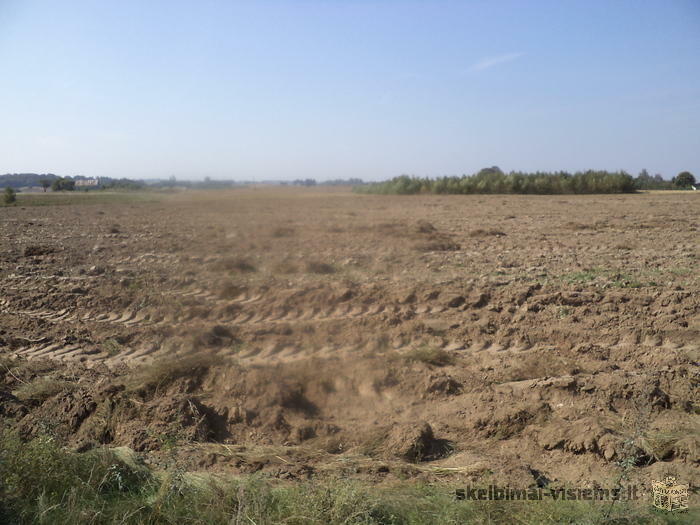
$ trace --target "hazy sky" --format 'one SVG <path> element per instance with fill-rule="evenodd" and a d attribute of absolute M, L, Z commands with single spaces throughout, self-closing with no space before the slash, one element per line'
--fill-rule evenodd
<path fill-rule="evenodd" d="M 430 176 L 473 172 L 495 164 L 505 170 L 624 169 L 636 174 L 642 168 L 669 177 L 686 168 L 700 176 L 700 0 L 618 1 L 401 1 L 397 0 L 253 1 L 154 0 L 66 1 L 0 0 L 0 172 L 46 172 L 103 176 L 262 179 L 361 177 L 371 181 L 405 173 Z"/>

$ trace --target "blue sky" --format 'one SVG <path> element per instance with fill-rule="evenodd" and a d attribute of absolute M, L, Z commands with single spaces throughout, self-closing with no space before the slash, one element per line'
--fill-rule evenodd
<path fill-rule="evenodd" d="M 635 173 L 644 168 L 668 178 L 685 169 L 700 175 L 700 1 L 401 1 L 397 0 L 255 1 L 67 1 L 0 0 L 0 172 L 46 172 L 103 176 L 254 179 L 345 178 L 383 179 L 404 173 L 428 176 L 469 173 L 494 164 L 505 170 L 622 169 Z"/>

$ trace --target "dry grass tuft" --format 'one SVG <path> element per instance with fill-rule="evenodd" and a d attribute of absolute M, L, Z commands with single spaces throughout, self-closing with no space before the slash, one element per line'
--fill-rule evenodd
<path fill-rule="evenodd" d="M 234 282 L 229 281 L 224 283 L 219 287 L 218 296 L 222 299 L 234 299 L 240 295 L 245 290 L 240 286 L 235 284 Z"/>
<path fill-rule="evenodd" d="M 256 271 L 256 267 L 248 260 L 244 258 L 240 257 L 226 257 L 216 265 L 219 270 L 230 271 L 252 272 Z"/>
<path fill-rule="evenodd" d="M 418 233 L 422 233 L 427 234 L 431 233 L 436 232 L 436 228 L 429 222 L 424 220 L 419 220 L 416 225 L 416 229 Z"/>
<path fill-rule="evenodd" d="M 476 229 L 469 232 L 469 236 L 473 238 L 495 236 L 499 237 L 507 235 L 505 233 L 499 230 L 493 229 Z"/>
<path fill-rule="evenodd" d="M 273 274 L 280 274 L 287 275 L 297 273 L 299 270 L 298 266 L 292 262 L 288 261 L 282 261 L 274 265 L 273 270 Z"/>
<path fill-rule="evenodd" d="M 334 266 L 330 264 L 318 261 L 310 261 L 306 263 L 306 270 L 308 273 L 321 274 L 332 274 L 336 272 L 336 270 Z"/>
<path fill-rule="evenodd" d="M 65 380 L 51 377 L 39 377 L 30 382 L 22 384 L 14 393 L 17 398 L 23 401 L 32 402 L 40 404 L 62 392 L 67 391 L 71 391 L 77 388 L 75 384 Z"/>
<path fill-rule="evenodd" d="M 402 355 L 405 360 L 409 362 L 420 362 L 431 365 L 440 367 L 454 364 L 456 360 L 454 356 L 445 350 L 428 346 L 422 346 L 417 348 L 413 349 Z"/>
<path fill-rule="evenodd" d="M 296 231 L 294 228 L 288 227 L 276 227 L 272 232 L 272 237 L 277 238 L 289 237 L 295 235 Z"/>
<path fill-rule="evenodd" d="M 225 365 L 225 359 L 212 353 L 199 353 L 174 359 L 164 358 L 138 368 L 127 381 L 127 389 L 131 391 L 146 392 L 159 390 L 167 387 L 180 379 L 188 378 L 194 380 L 200 379 L 211 367 Z"/>
<path fill-rule="evenodd" d="M 505 382 L 522 381 L 532 379 L 547 377 L 558 377 L 570 375 L 580 372 L 576 365 L 556 355 L 548 355 L 537 354 L 525 356 L 500 372 L 498 378 L 499 382 Z"/>
<path fill-rule="evenodd" d="M 462 248 L 459 244 L 452 241 L 448 239 L 438 239 L 422 243 L 416 244 L 416 250 L 426 252 L 435 251 L 458 251 Z"/>
<path fill-rule="evenodd" d="M 663 431 L 651 431 L 646 433 L 639 441 L 640 448 L 649 456 L 658 461 L 668 461 L 674 459 L 684 459 L 693 462 L 700 460 L 700 423 L 693 426 L 684 425 L 675 430 Z"/>

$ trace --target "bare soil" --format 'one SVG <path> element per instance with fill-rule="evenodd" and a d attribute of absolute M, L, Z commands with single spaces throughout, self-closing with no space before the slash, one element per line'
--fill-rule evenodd
<path fill-rule="evenodd" d="M 287 479 L 341 474 L 376 481 L 410 477 L 518 485 L 557 483 L 610 485 L 626 475 L 644 486 L 670 473 L 696 488 L 700 482 L 700 402 L 698 391 L 700 347 L 699 196 L 692 193 L 586 196 L 360 196 L 341 189 L 251 188 L 217 192 L 182 192 L 159 200 L 0 209 L 0 415 L 3 425 L 17 427 L 25 438 L 49 431 L 80 451 L 100 445 L 130 446 L 153 465 L 232 473 L 262 472 Z"/>

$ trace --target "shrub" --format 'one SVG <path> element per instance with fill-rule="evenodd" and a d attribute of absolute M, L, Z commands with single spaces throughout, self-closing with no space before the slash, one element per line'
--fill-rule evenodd
<path fill-rule="evenodd" d="M 695 177 L 688 171 L 685 171 L 678 174 L 673 180 L 674 185 L 679 188 L 688 188 L 695 185 L 696 183 Z"/>
<path fill-rule="evenodd" d="M 74 191 L 75 187 L 75 181 L 67 178 L 59 178 L 54 180 L 51 186 L 52 191 Z"/>
<path fill-rule="evenodd" d="M 6 187 L 4 193 L 4 203 L 9 205 L 10 204 L 14 203 L 16 200 L 16 194 L 14 189 L 10 187 Z"/>

